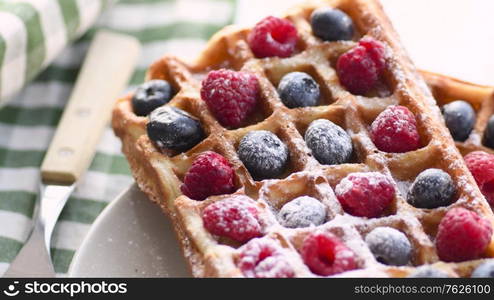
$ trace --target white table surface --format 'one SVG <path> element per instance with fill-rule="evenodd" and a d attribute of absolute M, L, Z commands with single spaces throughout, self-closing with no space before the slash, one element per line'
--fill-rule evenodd
<path fill-rule="evenodd" d="M 494 0 L 381 0 L 388 15 L 391 19 L 402 40 L 409 54 L 419 68 L 441 73 L 476 83 L 494 85 L 494 16 Z M 288 7 L 302 1 L 298 0 L 246 0 L 239 3 L 237 23 L 244 25 L 251 25 L 266 15 L 278 14 Z"/>

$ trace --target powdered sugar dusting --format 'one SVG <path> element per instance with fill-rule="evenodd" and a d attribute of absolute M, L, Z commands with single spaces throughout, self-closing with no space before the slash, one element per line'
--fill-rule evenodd
<path fill-rule="evenodd" d="M 245 241 L 261 234 L 261 225 L 258 219 L 258 212 L 254 201 L 245 196 L 236 196 L 216 202 L 206 207 L 203 212 L 203 219 L 205 228 L 214 234 L 231 238 L 240 241 Z"/>
<path fill-rule="evenodd" d="M 408 118 L 408 116 L 404 116 L 403 110 L 393 109 L 401 106 L 392 105 L 382 112 L 379 115 L 376 119 L 371 125 L 372 131 L 376 130 L 379 128 L 386 128 L 386 130 L 392 130 L 397 133 L 405 131 L 407 132 L 411 130 L 416 130 L 416 123 L 414 118 Z"/>
<path fill-rule="evenodd" d="M 339 195 L 345 194 L 350 191 L 353 187 L 353 182 L 347 177 L 345 177 L 345 178 L 341 180 L 339 184 L 336 186 L 335 191 L 336 194 Z"/>
<path fill-rule="evenodd" d="M 386 264 L 399 265 L 404 265 L 408 264 L 411 257 L 412 248 L 410 243 L 405 234 L 391 227 L 378 227 L 371 231 L 364 239 L 377 260 Z"/>
<path fill-rule="evenodd" d="M 383 181 L 390 182 L 389 178 L 382 174 L 378 172 L 355 172 L 342 179 L 338 185 L 336 186 L 335 191 L 336 195 L 342 195 L 347 193 L 352 190 L 354 186 L 353 181 L 356 178 L 364 178 L 367 180 L 369 187 L 375 187 L 381 184 Z"/>
<path fill-rule="evenodd" d="M 292 200 L 284 205 L 278 213 L 278 219 L 283 226 L 291 228 L 298 228 L 311 226 L 315 226 L 323 224 L 326 218 L 326 207 L 317 199 L 307 196 L 303 196 Z"/>
<path fill-rule="evenodd" d="M 287 258 L 284 254 L 281 246 L 271 239 L 254 239 L 240 248 L 239 249 L 240 255 L 238 265 L 241 270 L 246 277 L 266 278 L 281 277 L 293 277 L 295 274 Z"/>
<path fill-rule="evenodd" d="M 371 125 L 372 138 L 378 149 L 387 152 L 396 152 L 400 153 L 415 150 L 420 147 L 420 137 L 417 128 L 416 118 L 410 110 L 407 107 L 391 105 L 380 113 Z"/>
<path fill-rule="evenodd" d="M 407 181 L 396 181 L 398 191 L 403 197 L 407 197 L 406 196 L 410 187 L 412 183 L 413 182 Z"/>

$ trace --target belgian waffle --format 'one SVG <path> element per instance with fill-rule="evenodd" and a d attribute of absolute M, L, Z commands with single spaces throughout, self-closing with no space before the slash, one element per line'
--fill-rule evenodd
<path fill-rule="evenodd" d="M 463 100 L 471 104 L 476 113 L 476 123 L 469 137 L 463 142 L 456 142 L 457 147 L 464 156 L 473 151 L 482 151 L 490 153 L 494 153 L 494 149 L 488 147 L 484 145 L 484 136 L 488 120 L 494 113 L 494 88 L 489 86 L 482 86 L 446 76 L 423 71 L 422 73 L 440 107 L 455 100 Z"/>
<path fill-rule="evenodd" d="M 351 0 L 325 0 L 305 3 L 290 10 L 285 17 L 295 25 L 299 34 L 296 54 L 288 58 L 255 59 L 246 40 L 250 29 L 230 26 L 215 34 L 194 63 L 187 63 L 168 55 L 153 64 L 147 74 L 147 79 L 163 79 L 169 81 L 179 93 L 167 104 L 184 110 L 199 119 L 207 136 L 203 141 L 185 153 L 175 153 L 158 149 L 146 134 L 147 118 L 136 116 L 131 109 L 131 94 L 119 100 L 114 110 L 112 123 L 115 133 L 122 139 L 123 149 L 138 185 L 171 218 L 186 259 L 195 277 L 241 277 L 242 273 L 236 265 L 239 253 L 237 244 L 226 241 L 211 234 L 203 227 L 201 212 L 205 206 L 228 196 L 212 196 L 203 201 L 196 201 L 181 195 L 180 188 L 183 178 L 196 156 L 210 149 L 227 158 L 235 169 L 237 194 L 244 194 L 254 199 L 266 224 L 264 239 L 277 244 L 282 248 L 297 276 L 304 277 L 315 276 L 303 262 L 299 253 L 302 241 L 307 234 L 316 230 L 332 232 L 357 254 L 359 270 L 338 274 L 338 276 L 407 276 L 419 265 L 432 264 L 454 276 L 468 276 L 480 260 L 457 263 L 444 263 L 439 261 L 433 243 L 439 222 L 447 211 L 454 207 L 465 207 L 478 213 L 494 223 L 494 215 L 475 183 L 441 118 L 441 113 L 425 82 L 406 55 L 388 19 L 377 1 Z M 209 71 L 220 68 L 248 71 L 258 76 L 261 93 L 259 109 L 247 126 L 232 130 L 222 127 L 216 120 L 200 97 L 201 81 Z M 334 68 L 335 60 L 343 53 L 355 46 L 357 39 L 367 35 L 384 43 L 387 49 L 388 70 L 386 74 L 386 88 L 371 97 L 355 96 L 346 91 L 340 84 Z M 356 217 L 344 213 L 333 191 L 340 180 L 351 172 L 381 172 L 391 178 L 398 192 L 392 204 L 382 217 L 369 219 Z M 237 149 L 240 139 L 247 133 L 254 130 L 268 130 L 277 135 L 290 149 L 290 165 L 281 177 L 274 179 L 255 181 L 237 156 Z M 372 142 L 367 128 L 379 113 L 389 106 L 398 104 L 408 107 L 416 117 L 423 147 L 415 151 L 398 154 L 380 152 Z M 328 119 L 345 129 L 351 137 L 354 147 L 354 156 L 351 163 L 330 166 L 318 164 L 302 138 L 310 122 L 321 118 Z M 405 199 L 407 189 L 417 174 L 428 168 L 439 168 L 450 174 L 457 187 L 454 204 L 434 209 L 418 209 L 408 205 Z M 391 226 L 405 233 L 414 248 L 410 265 L 403 267 L 386 266 L 376 261 L 363 239 L 368 232 L 379 226 Z M 322 6 L 336 7 L 344 11 L 352 18 L 357 30 L 354 41 L 336 42 L 322 42 L 312 35 L 309 19 L 312 10 Z M 302 71 L 311 75 L 321 86 L 321 106 L 289 109 L 281 103 L 275 88 L 283 75 L 293 71 Z M 283 204 L 301 195 L 309 195 L 321 201 L 328 209 L 328 221 L 321 226 L 296 229 L 285 228 L 277 222 L 275 215 Z M 494 240 L 486 252 L 483 257 L 494 257 Z M 442 88 L 439 78 L 435 85 L 438 91 Z"/>

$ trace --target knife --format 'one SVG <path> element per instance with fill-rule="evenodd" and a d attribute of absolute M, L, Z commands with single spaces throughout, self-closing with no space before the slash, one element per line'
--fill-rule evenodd
<path fill-rule="evenodd" d="M 95 153 L 96 146 L 109 120 L 114 102 L 125 87 L 136 65 L 140 50 L 139 42 L 132 37 L 107 31 L 99 31 L 91 44 L 75 85 L 52 141 L 41 165 L 41 174 L 38 212 L 34 220 L 34 227 L 27 241 L 5 273 L 3 277 L 54 277 L 55 273 L 50 254 L 50 242 L 52 233 L 57 220 L 66 202 L 76 185 L 77 181 L 88 167 Z"/>

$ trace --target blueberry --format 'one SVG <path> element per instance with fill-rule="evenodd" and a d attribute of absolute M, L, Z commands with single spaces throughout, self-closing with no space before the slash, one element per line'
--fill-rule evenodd
<path fill-rule="evenodd" d="M 325 119 L 319 119 L 312 122 L 309 126 L 305 134 L 305 139 L 307 146 L 311 149 L 314 156 L 320 163 L 330 165 L 346 163 L 350 160 L 353 150 L 352 141 L 349 135 L 342 128 L 330 121 Z"/>
<path fill-rule="evenodd" d="M 147 132 L 150 139 L 157 144 L 160 148 L 173 150 L 181 152 L 188 150 L 200 142 L 204 136 L 203 130 L 199 121 L 184 111 L 174 107 L 168 106 L 163 106 L 154 110 L 149 116 L 149 121 L 147 125 Z"/>
<path fill-rule="evenodd" d="M 486 129 L 484 137 L 484 145 L 486 146 L 494 149 L 494 115 L 489 118 Z"/>
<path fill-rule="evenodd" d="M 238 150 L 238 154 L 240 159 L 249 171 L 255 180 L 260 180 L 268 178 L 273 178 L 281 175 L 287 166 L 289 158 L 289 152 L 287 146 L 274 134 L 268 131 L 262 130 L 257 131 L 252 131 L 245 135 L 240 142 Z"/>
<path fill-rule="evenodd" d="M 155 109 L 169 102 L 173 95 L 174 94 L 173 89 L 168 81 L 162 80 L 151 80 L 140 85 L 136 90 L 134 95 L 132 99 L 132 104 L 134 113 L 139 116 L 146 116 L 150 113 Z"/>
<path fill-rule="evenodd" d="M 326 218 L 326 207 L 321 202 L 314 198 L 307 196 L 301 196 L 285 204 L 280 210 L 278 214 L 278 218 L 282 226 L 293 228 L 298 228 L 307 227 L 313 225 L 317 226 L 323 224 Z"/>
<path fill-rule="evenodd" d="M 353 23 L 351 19 L 347 14 L 340 10 L 327 7 L 328 8 L 320 8 L 314 11 L 311 16 L 311 24 L 314 35 L 326 41 L 351 40 L 353 36 L 354 32 L 354 28 Z"/>
<path fill-rule="evenodd" d="M 449 174 L 439 169 L 430 168 L 424 171 L 418 175 L 408 191 L 407 198 L 407 202 L 411 205 L 418 208 L 436 208 L 442 206 L 446 206 L 450 204 L 456 191 L 455 186 Z"/>
<path fill-rule="evenodd" d="M 475 269 L 471 275 L 471 277 L 476 278 L 494 278 L 494 259 L 485 262 L 481 264 Z"/>
<path fill-rule="evenodd" d="M 318 83 L 308 74 L 301 72 L 292 72 L 284 75 L 278 86 L 278 93 L 282 101 L 287 107 L 291 108 L 311 106 L 315 106 L 319 103 L 320 91 Z"/>
<path fill-rule="evenodd" d="M 412 252 L 411 244 L 405 234 L 397 230 L 390 227 L 377 227 L 365 236 L 365 241 L 377 260 L 383 264 L 400 266 L 408 264 L 410 260 Z"/>
<path fill-rule="evenodd" d="M 474 126 L 476 118 L 475 112 L 471 105 L 463 100 L 458 100 L 442 106 L 442 110 L 443 114 L 446 125 L 449 129 L 452 136 L 454 140 L 459 141 L 465 141 L 470 134 Z"/>
<path fill-rule="evenodd" d="M 416 269 L 414 272 L 407 276 L 409 278 L 449 278 L 450 276 L 449 274 L 443 271 L 430 266 L 425 265 Z"/>

